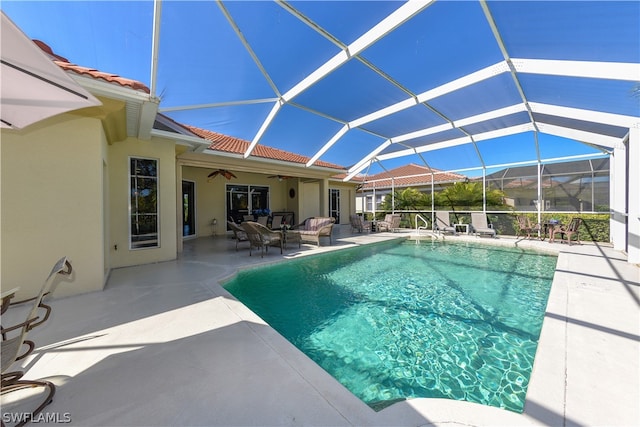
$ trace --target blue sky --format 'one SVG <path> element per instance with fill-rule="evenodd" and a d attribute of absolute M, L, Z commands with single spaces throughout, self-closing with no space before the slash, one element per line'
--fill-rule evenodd
<path fill-rule="evenodd" d="M 267 2 L 224 2 L 225 6 L 273 83 L 266 79 L 216 3 L 167 1 L 163 3 L 159 64 L 156 94 L 162 98 L 161 108 L 189 105 L 275 98 L 274 85 L 281 95 L 341 49 L 280 6 Z M 42 40 L 71 62 L 141 81 L 150 86 L 153 7 L 152 1 L 99 2 L 95 1 L 38 2 L 30 1 L 3 1 L 0 7 L 30 38 Z M 477 2 L 437 2 L 411 20 L 364 51 L 361 56 L 412 93 L 422 92 L 503 60 L 502 54 Z M 542 9 L 539 2 L 517 3 L 491 3 L 494 18 L 505 37 L 506 46 L 512 57 L 640 62 L 638 15 L 638 2 L 581 2 L 548 2 Z M 407 98 L 407 93 L 367 67 L 362 61 L 351 60 L 283 107 L 260 143 L 311 156 L 343 126 L 338 120 L 349 121 Z M 638 100 L 627 95 L 633 82 L 612 82 L 607 86 L 592 86 L 592 81 L 551 82 L 541 76 L 527 75 L 523 85 L 542 101 L 637 116 Z M 399 6 L 401 2 L 319 2 L 294 2 L 290 3 L 343 44 L 349 44 Z M 442 118 L 422 106 L 415 110 L 402 112 L 349 132 L 321 158 L 349 167 L 384 142 L 385 138 L 402 134 L 403 129 L 419 129 L 441 123 Z M 250 140 L 254 137 L 274 102 L 247 104 L 166 113 L 178 121 Z M 506 106 L 520 99 L 507 74 L 500 79 L 486 80 L 482 93 L 479 86 L 434 99 L 431 104 L 453 121 Z M 486 165 L 536 159 L 533 132 L 479 142 L 477 146 Z M 423 157 L 430 166 L 442 169 L 458 169 L 481 166 L 475 146 L 468 145 L 425 153 Z M 555 136 L 539 134 L 541 158 L 596 153 L 591 147 Z M 410 162 L 422 164 L 422 158 L 415 156 L 382 162 L 386 170 Z M 373 165 L 370 172 L 382 171 L 380 165 Z"/>

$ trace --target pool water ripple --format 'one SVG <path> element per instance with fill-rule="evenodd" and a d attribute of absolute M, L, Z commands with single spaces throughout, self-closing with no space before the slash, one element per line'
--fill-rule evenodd
<path fill-rule="evenodd" d="M 275 266 L 246 271 L 224 286 L 234 295 L 361 399 L 377 409 L 384 407 L 380 403 L 415 397 L 436 397 L 470 401 L 522 412 L 556 260 L 555 257 L 515 249 L 489 248 L 480 245 L 437 243 L 419 245 L 404 243 L 378 245 L 298 260 Z"/>

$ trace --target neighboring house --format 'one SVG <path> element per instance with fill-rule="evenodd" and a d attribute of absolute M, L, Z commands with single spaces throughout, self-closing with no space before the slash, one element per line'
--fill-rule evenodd
<path fill-rule="evenodd" d="M 61 256 L 67 255 L 75 267 L 70 282 L 60 284 L 56 292 L 57 297 L 102 289 L 112 268 L 174 260 L 182 249 L 183 238 L 226 234 L 226 219 L 238 192 L 244 192 L 246 207 L 292 212 L 297 222 L 309 216 L 335 216 L 339 222 L 348 223 L 348 216 L 355 211 L 355 183 L 342 183 L 345 168 L 324 161 L 306 168 L 307 157 L 259 145 L 248 159 L 242 158 L 249 142 L 178 123 L 158 113 L 159 99 L 152 97 L 144 84 L 115 75 L 76 65 L 56 55 L 44 43 L 36 42 L 53 61 L 102 102 L 102 106 L 86 108 L 46 119 L 21 130 L 2 129 L 0 149 L 2 195 L 1 214 L 1 278 L 3 288 L 20 287 L 18 298 L 35 295 L 52 264 Z M 237 177 L 228 180 L 222 176 L 208 178 L 209 174 L 220 169 L 227 170 Z"/>
<path fill-rule="evenodd" d="M 431 194 L 432 191 L 436 192 L 442 190 L 445 185 L 468 180 L 467 176 L 449 172 L 445 172 L 427 167 L 414 164 L 410 164 L 366 177 L 363 181 L 357 195 L 356 204 L 356 212 L 374 212 L 379 211 L 386 195 L 390 194 L 394 191 L 404 189 L 410 187 L 426 194 Z"/>
<path fill-rule="evenodd" d="M 610 158 L 598 158 L 558 163 L 542 164 L 540 167 L 541 211 L 609 212 L 610 190 Z M 491 188 L 502 190 L 505 194 L 509 204 L 517 210 L 523 210 L 538 211 L 538 165 L 533 165 L 507 168 L 490 174 L 486 176 L 487 185 Z"/>

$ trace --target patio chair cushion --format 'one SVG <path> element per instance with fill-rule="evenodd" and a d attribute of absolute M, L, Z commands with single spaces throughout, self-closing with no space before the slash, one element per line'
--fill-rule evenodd
<path fill-rule="evenodd" d="M 294 228 L 300 235 L 301 240 L 315 243 L 319 246 L 321 236 L 329 237 L 331 243 L 331 235 L 333 226 L 335 219 L 331 217 L 315 217 L 311 218 L 307 218 L 303 223 Z"/>

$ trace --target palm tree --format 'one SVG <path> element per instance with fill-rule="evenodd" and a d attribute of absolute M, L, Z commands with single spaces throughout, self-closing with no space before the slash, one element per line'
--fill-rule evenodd
<path fill-rule="evenodd" d="M 436 206 L 444 206 L 449 207 L 453 210 L 462 208 L 477 209 L 483 207 L 483 187 L 481 182 L 457 182 L 443 190 L 434 194 L 434 202 Z M 504 199 L 505 195 L 501 190 L 493 189 L 486 190 L 486 205 L 495 207 L 504 206 Z"/>
<path fill-rule="evenodd" d="M 414 188 L 409 187 L 402 190 L 395 190 L 393 194 L 393 201 L 391 194 L 387 194 L 381 206 L 383 210 L 390 211 L 394 209 L 403 210 L 417 210 L 431 205 L 430 197 Z"/>

